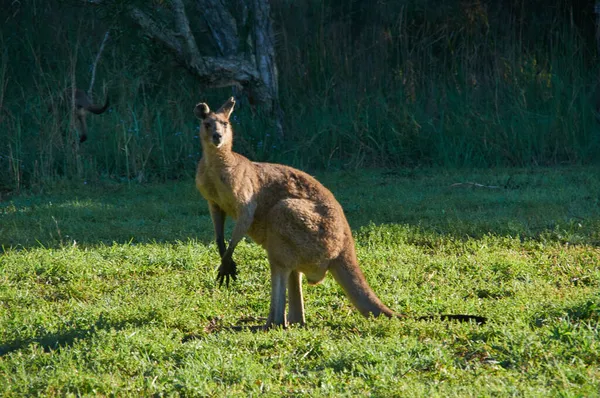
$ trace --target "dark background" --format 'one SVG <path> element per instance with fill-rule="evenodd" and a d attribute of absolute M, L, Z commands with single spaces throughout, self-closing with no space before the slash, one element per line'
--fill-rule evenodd
<path fill-rule="evenodd" d="M 595 163 L 600 146 L 598 122 L 598 61 L 594 1 L 457 1 L 275 0 L 270 2 L 276 48 L 284 137 L 277 135 L 271 115 L 244 103 L 235 111 L 236 150 L 256 160 L 282 162 L 310 170 L 374 167 L 529 167 Z M 91 181 L 101 179 L 143 182 L 191 177 L 200 154 L 196 122 L 191 110 L 200 99 L 217 108 L 232 92 L 232 88 L 206 88 L 167 51 L 152 40 L 126 17 L 128 6 L 142 3 L 168 26 L 169 2 L 160 0 L 140 2 L 112 1 L 99 5 L 83 1 L 1 1 L 0 19 L 0 192 L 42 187 L 65 179 Z M 89 141 L 74 149 L 69 112 L 48 111 L 48 105 L 74 81 L 87 90 L 93 64 L 106 31 L 111 33 L 97 66 L 94 94 L 99 103 L 107 92 L 113 101 L 109 113 L 89 118 Z M 201 52 L 210 56 L 216 52 L 214 43 L 203 38 L 202 12 L 189 1 L 185 6 Z M 233 0 L 222 2 L 234 16 L 239 5 Z"/>

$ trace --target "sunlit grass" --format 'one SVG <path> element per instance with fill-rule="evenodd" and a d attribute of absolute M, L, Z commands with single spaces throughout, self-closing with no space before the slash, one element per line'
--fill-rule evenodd
<path fill-rule="evenodd" d="M 392 308 L 414 316 L 444 312 L 481 314 L 491 319 L 485 326 L 465 324 L 361 318 L 331 277 L 318 286 L 304 286 L 308 327 L 265 332 L 233 331 L 228 326 L 261 324 L 269 308 L 268 263 L 263 249 L 244 240 L 234 254 L 240 269 L 239 280 L 228 289 L 216 287 L 215 270 L 219 260 L 206 207 L 191 181 L 147 186 L 106 185 L 65 187 L 39 195 L 22 195 L 0 205 L 0 344 L 0 395 L 105 395 L 134 396 L 159 394 L 244 396 L 256 394 L 333 396 L 348 395 L 410 396 L 553 395 L 596 396 L 600 386 L 600 350 L 598 330 L 600 315 L 600 205 L 600 173 L 590 168 L 456 172 L 437 170 L 408 171 L 372 170 L 359 173 L 325 173 L 318 176 L 339 198 L 353 227 L 359 260 L 368 280 L 383 301 Z M 454 184 L 474 181 L 487 187 Z"/>

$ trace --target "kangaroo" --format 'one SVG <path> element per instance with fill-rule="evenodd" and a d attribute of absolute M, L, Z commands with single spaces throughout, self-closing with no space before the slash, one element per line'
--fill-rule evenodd
<path fill-rule="evenodd" d="M 294 324 L 305 325 L 305 315 L 301 279 L 304 274 L 309 284 L 319 284 L 329 271 L 358 311 L 365 316 L 407 317 L 393 311 L 383 304 L 367 282 L 358 264 L 352 233 L 341 206 L 330 191 L 310 175 L 286 165 L 253 162 L 232 150 L 233 132 L 229 119 L 236 101 L 231 97 L 214 113 L 206 103 L 197 103 L 193 113 L 201 121 L 200 134 L 202 153 L 195 180 L 197 188 L 208 203 L 221 262 L 217 277 L 218 285 L 237 278 L 237 266 L 232 257 L 237 244 L 247 234 L 267 251 L 271 277 L 271 297 L 269 314 L 264 328 Z M 224 240 L 224 224 L 226 216 L 232 217 L 236 221 L 228 246 Z M 440 315 L 441 319 L 473 320 L 478 323 L 485 323 L 485 317 L 466 315 Z M 286 318 L 286 289 L 288 294 L 289 308 Z M 427 316 L 418 319 L 433 319 L 437 316 Z"/>
<path fill-rule="evenodd" d="M 59 109 L 64 109 L 65 106 L 70 108 L 72 107 L 74 122 L 77 126 L 79 130 L 79 142 L 82 143 L 87 140 L 87 124 L 86 122 L 87 112 L 98 114 L 104 113 L 109 108 L 109 99 L 107 95 L 104 105 L 99 105 L 93 104 L 87 93 L 83 90 L 75 88 L 76 89 L 67 89 L 58 101 Z M 47 110 L 52 111 L 53 107 L 51 103 Z"/>
<path fill-rule="evenodd" d="M 86 120 L 87 112 L 90 112 L 94 114 L 102 114 L 109 108 L 109 99 L 107 95 L 103 106 L 93 104 L 86 92 L 80 89 L 75 89 L 74 94 L 74 103 L 75 107 L 74 112 L 76 118 L 80 126 L 80 143 L 87 141 L 87 125 Z"/>

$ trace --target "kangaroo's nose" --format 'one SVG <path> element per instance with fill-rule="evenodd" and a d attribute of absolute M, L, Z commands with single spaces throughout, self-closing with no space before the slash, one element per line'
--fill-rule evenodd
<path fill-rule="evenodd" d="M 221 134 L 215 133 L 212 136 L 212 140 L 215 145 L 219 145 L 221 142 L 222 138 Z"/>

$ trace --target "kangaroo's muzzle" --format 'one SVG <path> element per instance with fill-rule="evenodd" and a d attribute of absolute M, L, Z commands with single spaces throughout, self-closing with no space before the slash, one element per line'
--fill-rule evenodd
<path fill-rule="evenodd" d="M 222 142 L 222 135 L 218 133 L 214 133 L 212 136 L 212 141 L 214 145 L 218 147 Z"/>

